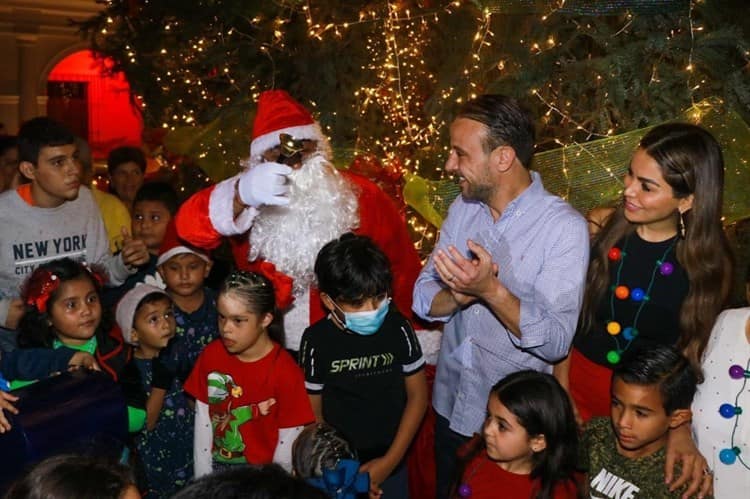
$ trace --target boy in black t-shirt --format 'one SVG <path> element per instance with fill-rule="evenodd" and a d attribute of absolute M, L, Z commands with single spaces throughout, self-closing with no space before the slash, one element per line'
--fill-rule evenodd
<path fill-rule="evenodd" d="M 410 324 L 390 302 L 392 275 L 387 257 L 369 238 L 348 233 L 326 244 L 318 254 L 314 268 L 323 304 L 330 314 L 304 331 L 300 351 L 300 361 L 305 373 L 306 386 L 317 421 L 329 423 L 348 439 L 363 464 L 361 470 L 371 473 L 371 493 L 381 493 L 388 497 L 408 498 L 408 483 L 403 458 L 418 428 L 427 406 L 427 387 L 423 370 L 424 360 L 419 343 Z"/>

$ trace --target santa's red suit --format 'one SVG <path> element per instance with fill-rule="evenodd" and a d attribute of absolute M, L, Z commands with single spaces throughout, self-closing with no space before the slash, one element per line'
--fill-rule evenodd
<path fill-rule="evenodd" d="M 242 220 L 228 220 L 226 215 L 232 215 L 231 199 L 234 195 L 234 184 L 237 180 L 233 178 L 199 192 L 186 201 L 180 209 L 176 217 L 177 230 L 181 238 L 200 248 L 209 250 L 217 247 L 225 236 L 229 237 L 235 262 L 238 268 L 262 273 L 271 279 L 277 291 L 277 304 L 282 311 L 292 303 L 293 280 L 277 271 L 272 263 L 264 260 L 248 261 L 249 241 L 246 232 L 236 233 L 244 228 Z M 358 200 L 359 226 L 352 232 L 370 237 L 388 257 L 391 263 L 393 278 L 393 299 L 400 311 L 407 317 L 411 317 L 412 292 L 414 283 L 421 268 L 419 259 L 401 215 L 392 201 L 376 184 L 361 176 L 342 172 L 345 178 L 354 185 Z M 309 325 L 323 318 L 325 313 L 316 288 L 311 288 L 309 296 Z M 296 344 L 287 346 L 296 350 Z M 298 334 L 288 331 L 293 337 Z"/>
<path fill-rule="evenodd" d="M 250 241 L 254 223 L 257 236 L 270 228 L 257 222 L 269 205 L 286 203 L 288 181 L 275 178 L 275 174 L 292 176 L 286 166 L 268 162 L 267 152 L 280 145 L 280 133 L 288 134 L 295 139 L 315 140 L 319 148 L 319 156 L 330 158 L 327 140 L 307 110 L 295 101 L 284 91 L 275 90 L 261 93 L 254 123 L 248 170 L 194 195 L 181 208 L 176 217 L 176 226 L 180 237 L 195 246 L 208 250 L 215 249 L 226 236 L 230 242 L 236 266 L 241 269 L 262 273 L 274 283 L 278 308 L 283 312 L 287 349 L 298 350 L 303 329 L 326 316 L 318 292 L 313 286 L 294 286 L 292 278 L 276 269 L 272 256 L 266 255 L 267 260 L 257 259 L 250 261 Z M 335 204 L 329 209 L 357 211 L 358 217 L 351 228 L 356 234 L 369 236 L 390 259 L 393 278 L 393 300 L 402 314 L 412 319 L 412 292 L 421 264 L 402 217 L 392 200 L 376 185 L 366 178 L 346 172 L 338 172 L 351 190 L 343 205 Z M 416 499 L 434 497 L 434 466 L 432 458 L 432 431 L 434 416 L 430 410 L 413 444 L 409 457 L 409 475 L 411 498 Z M 265 168 L 268 176 L 263 179 L 267 185 L 282 191 L 264 192 L 266 201 L 254 202 L 246 191 L 253 168 L 259 172 Z M 434 364 L 439 344 L 439 333 L 416 328 L 425 358 Z M 236 194 L 247 206 L 235 217 L 234 204 Z M 426 368 L 428 382 L 434 377 L 434 366 Z M 325 238 L 331 239 L 340 236 L 334 227 Z M 306 262 L 295 257 L 294 262 Z M 285 239 L 280 248 L 287 247 Z M 296 241 L 289 241 L 290 249 Z M 287 223 L 289 229 L 296 227 Z M 322 236 L 316 233 L 315 240 Z"/>

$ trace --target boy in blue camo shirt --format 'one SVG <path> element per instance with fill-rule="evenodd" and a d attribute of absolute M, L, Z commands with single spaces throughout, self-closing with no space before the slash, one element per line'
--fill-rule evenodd
<path fill-rule="evenodd" d="M 166 291 L 172 299 L 177 330 L 175 339 L 161 355 L 163 362 L 178 378 L 181 382 L 185 380 L 192 370 L 193 365 L 205 346 L 220 335 L 217 328 L 218 320 L 216 306 L 216 292 L 204 285 L 212 267 L 212 261 L 206 254 L 190 246 L 178 237 L 174 222 L 169 222 L 157 261 L 158 272 L 166 286 Z"/>

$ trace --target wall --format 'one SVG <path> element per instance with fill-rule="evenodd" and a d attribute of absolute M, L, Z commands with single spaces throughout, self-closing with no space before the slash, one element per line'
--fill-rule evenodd
<path fill-rule="evenodd" d="M 92 0 L 1 0 L 0 5 L 0 123 L 4 124 L 6 132 L 15 134 L 21 121 L 46 113 L 46 88 L 47 76 L 57 62 L 75 51 L 87 48 L 87 43 L 80 38 L 74 27 L 69 26 L 69 19 L 82 20 L 96 13 L 101 7 Z"/>
<path fill-rule="evenodd" d="M 139 113 L 135 110 L 130 97 L 129 85 L 122 75 L 111 77 L 102 77 L 100 63 L 96 60 L 90 50 L 83 50 L 69 55 L 56 64 L 48 76 L 48 81 L 82 82 L 87 84 L 88 134 L 87 138 L 94 158 L 104 159 L 112 148 L 124 145 L 140 146 L 143 126 Z"/>

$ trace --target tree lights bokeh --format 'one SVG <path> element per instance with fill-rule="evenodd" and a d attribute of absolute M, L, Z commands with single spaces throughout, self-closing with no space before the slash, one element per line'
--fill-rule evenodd
<path fill-rule="evenodd" d="M 104 0 L 102 12 L 80 26 L 97 51 L 115 61 L 114 71 L 123 71 L 144 108 L 145 124 L 167 130 L 166 148 L 194 159 L 215 181 L 237 171 L 239 160 L 247 154 L 254 101 L 261 90 L 281 87 L 309 105 L 331 138 L 339 166 L 346 167 L 356 155 L 374 155 L 384 167 L 399 168 L 406 180 L 416 175 L 433 182 L 443 179 L 443 162 L 448 145 L 447 128 L 458 104 L 479 93 L 498 92 L 521 97 L 539 119 L 538 152 L 579 145 L 594 139 L 604 139 L 678 117 L 685 110 L 709 97 L 717 97 L 747 121 L 750 116 L 750 46 L 732 21 L 745 11 L 741 1 L 719 7 L 711 0 L 619 0 L 608 2 L 585 0 L 377 0 L 362 2 L 298 0 L 247 2 L 240 0 Z M 413 214 L 408 218 L 419 242 L 435 239 L 435 228 Z M 564 181 L 570 174 L 564 161 L 544 173 L 545 183 L 551 174 Z M 602 175 L 596 161 L 591 161 L 591 174 Z"/>

